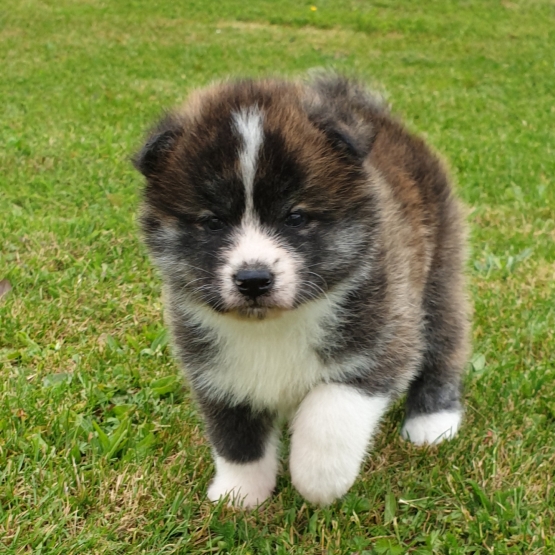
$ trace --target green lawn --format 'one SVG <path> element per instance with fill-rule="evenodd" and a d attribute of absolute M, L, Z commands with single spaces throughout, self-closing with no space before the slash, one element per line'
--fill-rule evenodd
<path fill-rule="evenodd" d="M 551 0 L 390 1 L 322 0 L 317 2 L 273 1 L 20 0 L 0 7 L 0 279 L 8 279 L 14 289 L 0 299 L 0 553 L 14 554 L 224 554 L 370 554 L 555 553 L 555 3 Z M 468 268 L 475 311 L 474 354 L 466 379 L 466 420 L 458 439 L 438 447 L 421 449 L 398 439 L 403 407 L 399 403 L 388 416 L 362 473 L 349 495 L 325 510 L 308 505 L 291 487 L 285 464 L 274 498 L 259 512 L 245 513 L 211 505 L 204 497 L 213 469 L 197 411 L 171 357 L 161 319 L 160 282 L 137 238 L 135 215 L 141 181 L 128 160 L 160 110 L 181 102 L 192 88 L 229 75 L 298 75 L 313 67 L 331 68 L 365 79 L 385 95 L 413 129 L 424 135 L 447 158 L 467 208 L 472 240 Z"/>

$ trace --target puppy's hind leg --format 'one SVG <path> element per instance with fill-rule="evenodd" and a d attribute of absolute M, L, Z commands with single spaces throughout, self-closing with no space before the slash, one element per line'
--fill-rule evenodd
<path fill-rule="evenodd" d="M 461 254 L 457 249 L 449 260 L 445 251 L 432 273 L 426 292 L 424 307 L 426 311 L 424 334 L 425 338 L 425 350 L 421 370 L 410 386 L 406 403 L 406 418 L 401 432 L 401 436 L 419 445 L 437 443 L 455 436 L 462 421 L 461 388 L 462 373 L 469 353 L 469 330 L 468 311 L 461 266 Z"/>
<path fill-rule="evenodd" d="M 268 412 L 262 411 L 256 412 L 246 404 L 232 406 L 201 400 L 201 404 L 207 423 L 207 430 L 214 452 L 216 475 L 208 490 L 208 497 L 212 502 L 228 495 L 230 504 L 248 508 L 252 508 L 264 502 L 272 493 L 275 487 L 278 468 L 278 435 L 274 425 L 274 417 Z"/>
<path fill-rule="evenodd" d="M 304 398 L 292 423 L 290 466 L 293 485 L 309 502 L 325 505 L 344 495 L 353 484 L 358 475 L 364 457 L 381 418 L 388 406 L 389 398 L 385 396 L 372 396 L 350 385 L 330 383 L 318 385 Z"/>

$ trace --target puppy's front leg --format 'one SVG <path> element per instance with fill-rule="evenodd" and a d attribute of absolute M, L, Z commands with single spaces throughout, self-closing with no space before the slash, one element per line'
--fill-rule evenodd
<path fill-rule="evenodd" d="M 201 404 L 206 419 L 208 435 L 214 450 L 215 457 L 216 475 L 208 490 L 208 499 L 215 501 L 229 494 L 230 503 L 248 508 L 255 507 L 267 499 L 275 488 L 278 465 L 278 440 L 271 414 L 265 411 L 255 411 L 247 404 L 231 406 L 224 403 L 216 403 L 203 400 Z"/>
<path fill-rule="evenodd" d="M 385 396 L 372 396 L 349 385 L 341 384 L 321 384 L 309 392 L 301 404 L 292 424 L 292 438 L 290 462 L 290 468 L 293 484 L 308 501 L 325 506 L 345 494 L 353 484 L 358 474 L 371 439 L 388 405 L 389 399 Z"/>

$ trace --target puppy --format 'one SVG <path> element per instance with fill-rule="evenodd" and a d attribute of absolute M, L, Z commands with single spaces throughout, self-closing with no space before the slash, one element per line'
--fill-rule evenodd
<path fill-rule="evenodd" d="M 421 139 L 409 133 L 382 103 L 357 84 L 337 76 L 324 76 L 307 83 L 273 80 L 225 82 L 193 93 L 184 107 L 164 117 L 135 158 L 136 168 L 147 178 L 140 221 L 148 249 L 163 278 L 166 314 L 176 352 L 198 401 L 215 458 L 216 475 L 207 492 L 212 501 L 228 495 L 231 502 L 252 508 L 269 498 L 276 484 L 280 422 L 285 418 L 291 422 L 290 472 L 293 484 L 309 502 L 325 505 L 346 493 L 353 484 L 382 417 L 394 399 L 408 391 L 402 436 L 418 444 L 435 443 L 455 435 L 461 422 L 460 378 L 468 353 L 468 321 L 463 272 L 465 245 L 461 211 L 443 166 Z"/>

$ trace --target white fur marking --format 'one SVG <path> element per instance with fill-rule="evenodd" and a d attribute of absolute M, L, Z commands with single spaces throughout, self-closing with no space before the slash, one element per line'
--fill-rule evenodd
<path fill-rule="evenodd" d="M 320 383 L 343 379 L 360 373 L 362 368 L 368 369 L 368 358 L 355 356 L 337 363 L 325 363 L 315 351 L 327 341 L 326 329 L 329 323 L 332 327 L 341 314 L 339 307 L 352 284 L 347 283 L 324 297 L 304 303 L 295 309 L 282 311 L 276 315 L 263 320 L 251 319 L 239 319 L 229 315 L 216 313 L 207 306 L 187 304 L 180 307 L 188 318 L 192 317 L 203 327 L 211 330 L 220 351 L 218 359 L 197 373 L 195 384 L 211 399 L 218 400 L 231 397 L 235 403 L 249 402 L 254 408 L 274 410 L 288 418 L 310 390 Z"/>
<path fill-rule="evenodd" d="M 234 112 L 232 116 L 235 128 L 243 142 L 242 148 L 239 153 L 239 159 L 246 197 L 246 208 L 245 213 L 248 218 L 252 218 L 254 210 L 253 205 L 253 185 L 256 172 L 256 166 L 259 149 L 263 141 L 263 118 L 259 108 L 255 106 L 252 106 L 247 109 L 243 109 L 239 112 Z"/>
<path fill-rule="evenodd" d="M 297 292 L 297 276 L 298 262 L 294 255 L 287 249 L 280 245 L 279 241 L 252 224 L 245 224 L 240 229 L 233 246 L 229 251 L 226 262 L 221 269 L 222 295 L 230 306 L 241 304 L 243 300 L 234 283 L 234 276 L 240 268 L 252 266 L 264 267 L 271 271 L 275 281 L 272 293 L 272 304 L 281 308 L 291 308 Z"/>
<path fill-rule="evenodd" d="M 326 505 L 345 494 L 355 481 L 372 437 L 388 405 L 389 398 L 381 396 L 369 396 L 349 386 L 341 384 L 321 384 L 312 390 L 301 403 L 292 425 L 292 432 L 290 466 L 292 481 L 297 490 L 310 502 L 322 505 Z"/>
<path fill-rule="evenodd" d="M 409 440 L 417 445 L 432 444 L 437 444 L 444 440 L 453 438 L 456 434 L 459 428 L 462 418 L 462 413 L 459 411 L 443 411 L 436 413 L 416 416 L 405 421 L 402 429 L 401 434 L 404 439 Z"/>
<path fill-rule="evenodd" d="M 332 367 L 325 367 L 313 348 L 321 342 L 323 331 L 319 323 L 334 309 L 326 298 L 299 306 L 296 310 L 285 311 L 279 316 L 262 320 L 242 320 L 225 315 L 219 315 L 208 309 L 198 313 L 200 322 L 216 332 L 221 349 L 219 360 L 214 366 L 207 367 L 201 374 L 197 383 L 210 398 L 219 399 L 229 396 L 238 403 L 248 400 L 254 408 L 276 410 L 287 417 L 312 387 L 324 380 L 341 376 L 341 372 Z"/>
<path fill-rule="evenodd" d="M 254 462 L 243 464 L 230 462 L 219 456 L 215 456 L 216 475 L 207 492 L 208 498 L 214 502 L 229 494 L 229 502 L 234 505 L 252 508 L 264 502 L 272 493 L 275 487 L 278 468 L 278 441 L 274 435 L 267 445 L 263 458 Z"/>

